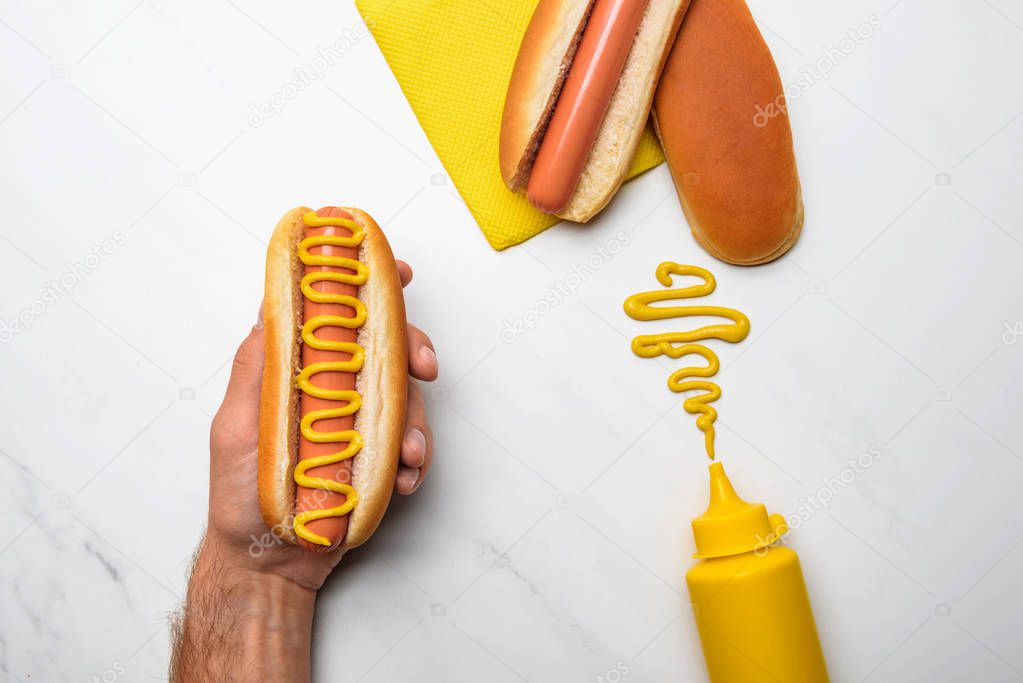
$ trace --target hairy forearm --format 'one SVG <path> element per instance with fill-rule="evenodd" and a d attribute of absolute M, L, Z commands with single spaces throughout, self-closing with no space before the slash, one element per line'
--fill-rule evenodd
<path fill-rule="evenodd" d="M 170 675 L 172 681 L 215 680 L 273 680 L 306 681 L 310 674 L 310 644 L 315 592 L 279 575 L 255 571 L 237 566 L 215 543 L 207 539 L 199 552 L 190 581 L 183 613 L 178 619 Z"/>

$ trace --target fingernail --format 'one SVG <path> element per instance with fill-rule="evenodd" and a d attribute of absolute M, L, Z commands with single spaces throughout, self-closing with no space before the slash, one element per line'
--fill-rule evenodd
<path fill-rule="evenodd" d="M 421 476 L 421 470 L 417 468 L 413 469 L 409 468 L 410 469 L 405 470 L 410 472 L 410 474 L 414 475 L 408 488 L 410 493 L 415 491 L 419 484 Z M 405 478 L 407 482 L 411 477 L 407 476 Z"/>
<path fill-rule="evenodd" d="M 257 320 L 255 326 L 258 329 L 263 327 L 263 309 L 265 303 L 261 302 L 257 316 Z"/>
<path fill-rule="evenodd" d="M 418 352 L 421 359 L 430 364 L 437 365 L 437 357 L 435 351 L 427 345 L 422 345 Z"/>
<path fill-rule="evenodd" d="M 425 463 L 426 448 L 427 446 L 425 436 L 422 431 L 417 428 L 414 428 L 408 431 L 407 438 L 410 449 L 417 457 L 416 463 L 419 468 Z"/>

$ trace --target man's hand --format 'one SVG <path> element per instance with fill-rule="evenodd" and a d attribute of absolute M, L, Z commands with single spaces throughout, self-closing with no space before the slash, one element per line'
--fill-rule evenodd
<path fill-rule="evenodd" d="M 342 552 L 314 553 L 282 541 L 267 528 L 259 512 L 257 481 L 257 452 L 259 401 L 264 354 L 261 316 L 236 353 L 225 398 L 212 423 L 208 531 L 198 553 L 172 664 L 173 679 L 243 679 L 301 680 L 308 677 L 309 643 L 315 594 L 340 560 Z M 418 328 L 408 325 L 409 354 L 408 413 L 395 490 L 406 496 L 418 489 L 429 470 L 432 458 L 432 433 L 426 421 L 424 402 L 416 380 L 434 380 L 439 369 L 430 339 Z M 405 262 L 397 261 L 403 287 L 411 281 L 412 270 Z"/>

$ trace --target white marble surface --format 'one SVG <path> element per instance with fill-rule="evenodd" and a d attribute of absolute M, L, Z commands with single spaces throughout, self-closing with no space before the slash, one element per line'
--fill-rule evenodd
<path fill-rule="evenodd" d="M 319 680 L 416 681 L 595 681 L 621 666 L 627 681 L 704 680 L 706 676 L 682 581 L 693 548 L 687 522 L 705 506 L 705 460 L 695 426 L 663 384 L 671 366 L 630 356 L 628 338 L 648 330 L 620 313 L 624 296 L 653 284 L 653 268 L 663 258 L 711 266 L 719 278 L 713 302 L 742 308 L 752 320 L 752 335 L 739 347 L 716 346 L 722 357 L 719 451 L 741 493 L 794 515 L 856 456 L 872 449 L 881 456 L 794 532 L 832 674 L 837 681 L 1008 681 L 1023 678 L 1021 630 L 1023 395 L 1023 212 L 1018 201 L 1023 137 L 1023 8 L 1009 0 L 870 0 L 848 4 L 755 0 L 753 7 L 788 83 L 875 15 L 870 35 L 791 101 L 808 223 L 793 253 L 767 268 L 737 269 L 714 262 L 693 245 L 664 167 L 627 186 L 602 218 L 587 227 L 560 226 L 505 254 L 490 251 L 441 168 L 371 38 L 361 39 L 315 83 L 257 128 L 250 125 L 250 105 L 271 98 L 295 71 L 361 21 L 349 2 L 120 1 L 27 3 L 1 0 L 0 8 L 0 208 L 0 320 L 31 319 L 31 331 L 3 333 L 0 438 L 0 669 L 10 681 L 149 680 L 165 676 L 169 648 L 165 617 L 180 602 L 186 566 L 205 516 L 208 425 L 227 381 L 225 364 L 257 313 L 265 239 L 281 212 L 296 204 L 357 203 L 382 219 L 397 253 L 417 269 L 407 296 L 411 319 L 433 334 L 443 374 L 428 395 L 437 451 L 434 472 L 418 496 L 397 502 L 375 541 L 346 560 L 319 600 L 314 671 Z M 517 339 L 501 340 L 505 322 L 533 315 L 549 287 L 616 240 L 625 243 Z M 47 297 L 47 282 L 67 277 L 72 291 Z"/>

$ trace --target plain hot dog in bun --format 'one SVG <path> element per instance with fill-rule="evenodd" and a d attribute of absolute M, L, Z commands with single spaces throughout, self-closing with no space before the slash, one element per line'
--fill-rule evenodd
<path fill-rule="evenodd" d="M 511 191 L 524 192 L 537 208 L 569 220 L 586 222 L 604 208 L 624 179 L 645 126 L 659 75 L 689 0 L 539 0 L 523 39 L 510 80 L 503 112 L 500 145 L 500 163 L 503 179 Z"/>
<path fill-rule="evenodd" d="M 796 242 L 803 224 L 803 204 L 783 86 L 773 59 L 744 0 L 693 0 L 662 74 L 654 102 L 654 121 L 681 203 L 696 241 L 719 260 L 741 265 L 761 264 L 778 258 Z"/>
<path fill-rule="evenodd" d="M 259 501 L 263 518 L 278 537 L 314 551 L 357 547 L 372 535 L 387 509 L 395 479 L 405 419 L 407 383 L 407 333 L 400 279 L 389 244 L 372 217 L 358 209 L 327 207 L 316 211 L 298 207 L 285 215 L 275 229 L 267 254 L 264 308 L 265 358 L 261 397 L 258 460 Z"/>

